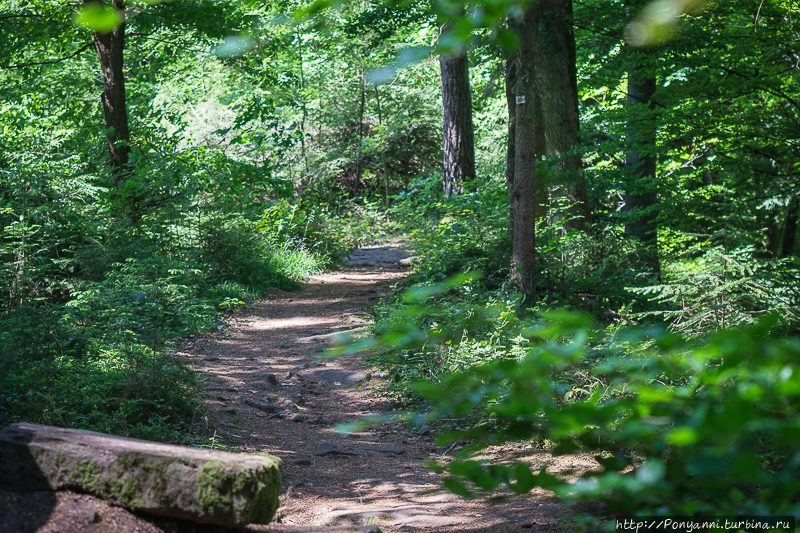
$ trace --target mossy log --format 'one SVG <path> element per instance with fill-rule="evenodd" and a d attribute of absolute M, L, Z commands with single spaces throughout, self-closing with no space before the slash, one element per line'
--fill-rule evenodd
<path fill-rule="evenodd" d="M 266 454 L 239 454 L 196 448 L 168 445 L 86 431 L 21 423 L 11 425 L 0 431 L 0 486 L 16 490 L 70 489 L 88 493 L 131 510 L 225 526 L 269 523 L 277 509 L 280 484 L 280 459 Z"/>

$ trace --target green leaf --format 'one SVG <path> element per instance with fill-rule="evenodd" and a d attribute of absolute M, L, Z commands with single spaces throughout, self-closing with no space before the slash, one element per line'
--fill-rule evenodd
<path fill-rule="evenodd" d="M 443 482 L 444 487 L 451 492 L 460 496 L 467 498 L 471 498 L 473 495 L 471 491 L 461 482 L 453 478 L 446 478 Z"/>
<path fill-rule="evenodd" d="M 75 23 L 80 26 L 102 33 L 109 33 L 124 21 L 123 14 L 112 7 L 99 4 L 92 3 L 83 6 L 79 9 L 79 13 L 76 17 Z"/>

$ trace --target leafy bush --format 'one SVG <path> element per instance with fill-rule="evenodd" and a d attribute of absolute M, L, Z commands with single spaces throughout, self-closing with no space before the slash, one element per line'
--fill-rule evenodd
<path fill-rule="evenodd" d="M 413 242 L 413 247 L 419 257 L 411 280 L 415 282 L 440 281 L 459 272 L 476 271 L 487 273 L 488 280 L 497 287 L 508 276 L 511 248 L 510 237 L 507 232 L 508 222 L 507 194 L 501 185 L 494 181 L 479 186 L 466 194 L 446 200 L 441 198 L 441 184 L 434 177 L 414 182 L 410 191 L 397 195 L 401 202 L 392 209 L 391 216 L 397 219 L 400 225 L 409 229 Z"/>
<path fill-rule="evenodd" d="M 323 258 L 328 263 L 336 262 L 344 258 L 351 249 L 364 244 L 371 244 L 395 229 L 387 220 L 386 211 L 379 203 L 365 198 L 358 200 L 350 198 L 345 199 L 337 197 L 321 199 L 311 194 L 297 203 L 291 203 L 285 199 L 276 202 L 265 210 L 258 227 L 271 243 L 297 246 Z"/>
<path fill-rule="evenodd" d="M 4 424 L 22 419 L 57 426 L 83 428 L 156 440 L 177 440 L 187 421 L 191 419 L 198 406 L 195 375 L 174 357 L 165 352 L 158 352 L 137 343 L 99 351 L 94 350 L 81 357 L 73 357 L 67 354 L 36 360 L 22 360 L 8 365 L 0 378 L 0 423 Z"/>
<path fill-rule="evenodd" d="M 473 490 L 493 491 L 503 485 L 520 494 L 540 486 L 570 500 L 601 500 L 612 515 L 785 515 L 800 512 L 800 454 L 796 451 L 800 414 L 800 339 L 768 337 L 776 322 L 774 315 L 749 328 L 720 332 L 699 343 L 688 344 L 673 334 L 653 332 L 648 336 L 631 332 L 619 333 L 611 343 L 588 342 L 594 337 L 591 321 L 580 315 L 554 315 L 524 332 L 528 344 L 520 357 L 503 357 L 442 378 L 440 382 L 417 382 L 415 390 L 434 405 L 426 419 L 447 418 L 480 412 L 497 424 L 499 430 L 490 434 L 480 427 L 443 435 L 439 443 L 467 438 L 481 446 L 536 437 L 550 440 L 555 457 L 580 449 L 594 454 L 599 469 L 583 473 L 576 484 L 543 471 L 533 472 L 527 464 L 503 465 L 460 460 L 438 468 L 451 474 L 445 485 L 454 492 L 468 496 Z M 603 386 L 589 391 L 578 386 L 575 377 L 589 371 Z"/>
<path fill-rule="evenodd" d="M 178 217 L 168 210 L 150 211 L 134 228 L 126 221 L 89 221 L 84 226 L 91 230 L 79 243 L 73 236 L 63 239 L 71 247 L 66 250 L 52 244 L 50 235 L 17 225 L 0 235 L 0 254 L 17 254 L 25 247 L 25 261 L 11 261 L 0 277 L 17 281 L 12 293 L 0 296 L 0 425 L 22 420 L 100 430 L 158 440 L 175 441 L 188 427 L 199 405 L 196 395 L 196 376 L 171 355 L 175 338 L 221 326 L 222 313 L 244 300 L 257 297 L 269 286 L 293 287 L 297 281 L 323 269 L 323 259 L 297 243 L 268 241 L 245 216 L 211 210 Z M 56 282 L 60 283 L 59 297 L 54 297 Z"/>

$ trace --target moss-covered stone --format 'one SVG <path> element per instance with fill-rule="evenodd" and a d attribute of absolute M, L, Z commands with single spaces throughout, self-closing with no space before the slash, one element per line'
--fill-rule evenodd
<path fill-rule="evenodd" d="M 280 460 L 266 454 L 238 454 L 200 449 L 165 445 L 83 431 L 25 424 L 17 424 L 0 431 L 0 463 L 8 467 L 9 475 L 0 480 L 0 484 L 17 484 L 21 475 L 39 479 L 38 483 L 28 483 L 27 488 L 41 488 L 42 482 L 53 489 L 71 488 L 87 492 L 130 509 L 228 526 L 270 522 L 277 508 L 280 483 Z"/>

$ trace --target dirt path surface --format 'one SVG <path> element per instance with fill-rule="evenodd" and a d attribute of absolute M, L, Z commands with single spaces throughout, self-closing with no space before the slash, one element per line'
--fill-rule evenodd
<path fill-rule="evenodd" d="M 273 296 L 236 317 L 226 338 L 198 340 L 184 354 L 207 379 L 204 391 L 211 411 L 205 430 L 215 434 L 215 443 L 247 452 L 270 452 L 284 460 L 284 479 L 278 519 L 286 525 L 377 525 L 385 532 L 435 531 L 440 532 L 470 531 L 493 532 L 516 531 L 561 531 L 558 518 L 566 514 L 560 505 L 541 494 L 490 504 L 485 501 L 467 501 L 440 490 L 440 478 L 422 466 L 425 460 L 445 457 L 447 450 L 434 447 L 431 436 L 410 431 L 405 425 L 390 422 L 348 435 L 337 432 L 335 426 L 365 416 L 393 411 L 392 403 L 380 392 L 381 380 L 363 381 L 370 370 L 364 367 L 363 357 L 320 358 L 336 332 L 366 329 L 368 309 L 409 271 L 400 269 L 398 261 L 410 254 L 393 244 L 356 249 L 344 270 L 316 276 L 300 291 Z"/>

